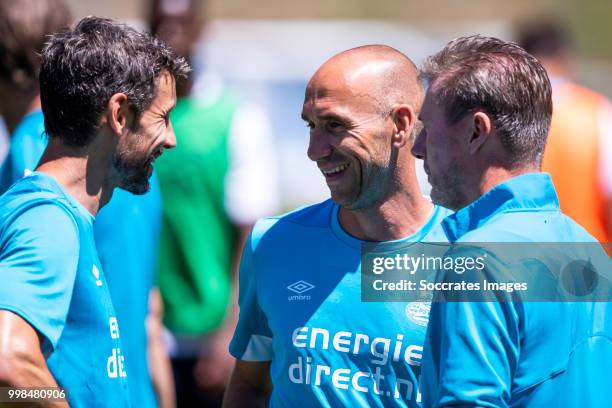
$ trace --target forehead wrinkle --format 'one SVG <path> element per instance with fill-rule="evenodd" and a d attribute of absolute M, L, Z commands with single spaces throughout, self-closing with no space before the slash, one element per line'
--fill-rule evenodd
<path fill-rule="evenodd" d="M 304 108 L 317 109 L 322 108 L 328 112 L 332 111 L 340 113 L 338 109 L 344 110 L 349 117 L 354 113 L 361 112 L 365 114 L 379 113 L 383 109 L 387 109 L 389 94 L 398 92 L 390 87 L 390 73 L 396 69 L 397 61 L 389 58 L 377 58 L 368 60 L 361 56 L 337 56 L 325 63 L 313 76 L 309 82 L 305 94 Z M 320 116 L 318 111 L 316 116 Z M 338 105 L 334 106 L 336 101 Z"/>
<path fill-rule="evenodd" d="M 322 109 L 321 105 L 324 105 L 323 109 L 326 111 L 332 109 L 337 101 L 342 101 L 351 96 L 344 84 L 344 81 L 338 80 L 334 80 L 334 77 L 329 75 L 315 75 L 308 84 L 306 91 L 304 103 L 304 107 L 309 107 L 318 110 Z"/>

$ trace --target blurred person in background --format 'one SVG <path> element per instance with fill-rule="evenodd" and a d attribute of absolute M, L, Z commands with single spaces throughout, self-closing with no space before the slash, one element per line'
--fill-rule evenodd
<path fill-rule="evenodd" d="M 541 62 L 549 74 L 552 85 L 553 105 L 552 121 L 541 170 L 550 173 L 557 193 L 562 211 L 580 224 L 601 242 L 606 243 L 612 239 L 612 105 L 606 97 L 594 91 L 573 82 L 571 78 L 571 62 L 569 34 L 564 25 L 557 21 L 547 20 L 523 24 L 518 31 L 518 43 Z"/>
<path fill-rule="evenodd" d="M 119 322 L 122 328 L 123 351 L 130 365 L 130 390 L 132 399 L 138 406 L 153 407 L 159 402 L 162 407 L 173 406 L 174 395 L 170 366 L 162 339 L 161 302 L 159 295 L 153 287 L 154 283 L 161 224 L 161 196 L 156 178 L 152 177 L 150 191 L 140 197 L 120 188 L 115 191 L 110 202 L 98 213 L 94 226 L 95 242 Z M 9 152 L 2 166 L 2 179 L 0 183 L 0 192 L 4 193 L 11 185 L 36 167 L 47 144 L 40 101 L 38 78 L 41 51 L 50 34 L 71 25 L 70 11 L 63 0 L 3 0 L 0 5 L 0 113 L 7 118 L 8 127 L 11 132 Z"/>
<path fill-rule="evenodd" d="M 181 141 L 178 147 L 160 161 L 157 167 L 164 204 L 164 216 L 160 249 L 159 284 L 165 308 L 164 323 L 171 332 L 170 349 L 176 384 L 178 406 L 219 406 L 234 362 L 227 349 L 236 321 L 234 269 L 244 242 L 256 219 L 276 212 L 278 204 L 275 162 L 269 126 L 263 111 L 241 100 L 224 86 L 218 77 L 208 73 L 199 77 L 195 76 L 177 86 L 177 105 L 171 116 L 174 129 Z M 195 0 L 152 0 L 150 14 L 150 27 L 152 32 L 191 62 L 194 58 L 195 47 L 202 30 L 202 3 Z"/>
<path fill-rule="evenodd" d="M 40 105 L 38 74 L 40 63 L 40 53 L 49 35 L 62 29 L 68 28 L 71 22 L 71 13 L 63 0 L 48 0 L 44 1 L 28 0 L 23 1 L 13 0 L 0 1 L 0 112 L 11 139 L 21 139 L 23 134 L 34 134 L 37 139 L 41 139 L 44 132 L 43 116 Z M 0 193 L 4 192 L 17 179 L 23 177 L 23 171 L 15 171 L 12 159 L 9 154 L 2 163 L 0 181 Z M 44 149 L 45 143 L 35 150 L 35 165 Z"/>
<path fill-rule="evenodd" d="M 144 325 L 144 317 L 134 324 L 120 307 L 136 308 L 144 289 L 137 286 L 129 288 L 130 299 L 116 307 L 97 251 L 93 226 L 97 213 L 111 198 L 117 186 L 139 195 L 149 191 L 154 160 L 177 143 L 168 117 L 176 102 L 175 81 L 189 72 L 188 65 L 163 43 L 113 20 L 87 16 L 71 30 L 63 30 L 50 36 L 42 51 L 39 76 L 41 106 L 49 139 L 36 170 L 15 182 L 0 199 L 0 273 L 3 283 L 0 288 L 0 384 L 12 387 L 64 387 L 70 406 L 155 406 L 139 391 L 140 381 L 148 381 L 146 372 L 131 371 L 129 357 L 139 358 L 143 352 L 128 355 L 128 343 L 136 340 L 128 334 Z M 122 248 L 121 259 L 143 255 L 141 245 Z M 113 285 L 130 278 L 133 270 L 114 271 Z M 11 5 L 16 8 L 26 3 L 20 0 Z M 138 345 L 144 350 L 146 342 L 143 338 Z M 28 5 L 35 7 L 43 2 L 39 0 Z M 134 236 L 134 240 L 144 240 L 148 237 Z"/>

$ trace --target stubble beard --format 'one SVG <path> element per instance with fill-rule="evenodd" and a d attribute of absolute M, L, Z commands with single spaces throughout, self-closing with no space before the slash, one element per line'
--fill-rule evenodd
<path fill-rule="evenodd" d="M 144 159 L 140 159 L 116 152 L 113 158 L 113 167 L 120 180 L 119 187 L 135 195 L 141 195 L 146 193 L 150 190 L 149 176 L 150 158 L 146 157 Z"/>
<path fill-rule="evenodd" d="M 355 211 L 362 210 L 374 207 L 384 201 L 389 189 L 389 185 L 392 169 L 387 167 L 382 167 L 372 163 L 367 170 L 361 165 L 361 172 L 356 187 L 357 191 L 353 195 L 354 199 L 350 202 L 341 205 L 346 209 Z M 368 172 L 368 177 L 364 176 L 364 172 Z"/>
<path fill-rule="evenodd" d="M 431 180 L 432 187 L 431 194 L 431 198 L 434 203 L 450 209 L 456 211 L 464 207 L 469 204 L 465 195 L 462 190 L 461 178 L 459 177 L 460 169 L 456 166 L 452 166 L 446 174 L 439 176 Z"/>

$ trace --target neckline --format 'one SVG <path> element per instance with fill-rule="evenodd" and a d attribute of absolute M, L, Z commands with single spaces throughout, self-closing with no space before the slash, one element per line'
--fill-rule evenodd
<path fill-rule="evenodd" d="M 365 243 L 371 243 L 375 244 L 376 242 L 361 240 L 347 233 L 340 224 L 338 215 L 340 207 L 338 204 L 332 202 L 331 218 L 330 222 L 332 231 L 338 239 L 349 246 L 356 248 L 361 248 L 361 245 Z M 390 241 L 383 241 L 386 243 L 418 242 L 424 238 L 437 220 L 441 207 L 435 204 L 434 207 L 426 222 L 416 231 L 411 235 Z"/>
<path fill-rule="evenodd" d="M 452 243 L 467 233 L 480 227 L 497 214 L 510 211 L 540 210 L 538 211 L 552 210 L 559 211 L 558 200 L 549 174 L 539 172 L 537 173 L 527 173 L 513 177 L 497 185 L 467 206 L 459 210 L 445 219 L 442 224 L 447 236 Z"/>

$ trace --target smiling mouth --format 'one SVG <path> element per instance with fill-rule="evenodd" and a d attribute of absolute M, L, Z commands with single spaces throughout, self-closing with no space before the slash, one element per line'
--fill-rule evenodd
<path fill-rule="evenodd" d="M 331 177 L 333 176 L 341 173 L 349 167 L 349 163 L 344 163 L 346 164 L 341 164 L 331 169 L 327 170 L 320 169 L 324 176 L 327 177 Z"/>

